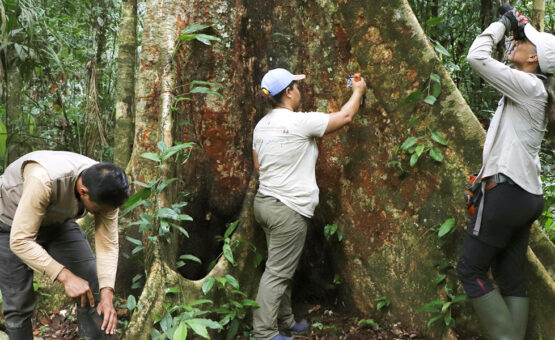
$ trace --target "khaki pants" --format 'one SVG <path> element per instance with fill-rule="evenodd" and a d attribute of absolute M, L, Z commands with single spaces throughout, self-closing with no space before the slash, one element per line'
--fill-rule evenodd
<path fill-rule="evenodd" d="M 253 319 L 254 336 L 258 340 L 270 339 L 278 334 L 278 321 L 280 329 L 290 329 L 295 323 L 291 307 L 291 282 L 302 252 L 307 232 L 308 219 L 285 205 L 275 198 L 257 193 L 254 202 L 254 211 L 256 220 L 262 227 L 265 232 L 268 250 L 268 257 L 265 270 L 261 279 L 256 300 L 260 307 L 254 310 Z"/>

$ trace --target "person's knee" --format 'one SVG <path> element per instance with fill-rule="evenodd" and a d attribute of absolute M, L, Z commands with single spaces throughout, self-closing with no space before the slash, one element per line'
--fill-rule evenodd
<path fill-rule="evenodd" d="M 496 281 L 499 287 L 500 293 L 504 296 L 527 297 L 527 291 L 525 281 L 523 277 L 514 277 L 510 278 L 505 277 L 501 278 L 496 278 Z"/>

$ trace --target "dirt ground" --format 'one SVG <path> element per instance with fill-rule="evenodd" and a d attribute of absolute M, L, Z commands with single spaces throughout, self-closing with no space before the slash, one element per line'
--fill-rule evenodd
<path fill-rule="evenodd" d="M 417 340 L 428 339 L 421 336 L 417 331 L 405 328 L 400 322 L 392 325 L 379 325 L 368 319 L 361 320 L 353 316 L 340 313 L 319 305 L 307 305 L 297 312 L 312 325 L 310 333 L 306 336 L 295 336 L 296 340 L 330 340 L 334 339 L 357 340 L 371 340 L 375 339 L 386 340 L 406 339 Z M 75 314 L 75 307 L 69 306 L 65 309 L 54 311 L 50 314 L 46 314 L 36 311 L 33 320 L 35 338 L 44 339 L 79 339 Z M 128 319 L 127 310 L 122 308 L 118 310 L 119 320 L 124 321 Z M 244 336 L 238 336 L 237 339 L 242 340 L 249 338 Z"/>

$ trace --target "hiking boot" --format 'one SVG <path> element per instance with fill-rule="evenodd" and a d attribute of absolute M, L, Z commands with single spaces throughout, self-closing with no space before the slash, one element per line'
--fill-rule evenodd
<path fill-rule="evenodd" d="M 292 335 L 307 335 L 309 330 L 309 325 L 308 323 L 303 321 L 304 322 L 296 322 L 292 327 L 287 330 Z"/>
<path fill-rule="evenodd" d="M 287 337 L 280 334 L 279 334 L 275 336 L 270 340 L 293 340 L 293 338 L 291 337 Z"/>

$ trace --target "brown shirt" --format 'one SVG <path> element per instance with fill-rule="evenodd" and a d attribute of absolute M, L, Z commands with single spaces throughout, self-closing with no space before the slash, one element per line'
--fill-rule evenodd
<path fill-rule="evenodd" d="M 11 225 L 10 242 L 11 250 L 25 263 L 34 270 L 46 274 L 54 281 L 64 267 L 56 261 L 36 242 L 37 234 L 50 202 L 51 192 L 51 180 L 45 169 L 37 163 L 28 163 L 24 168 L 23 175 L 24 181 L 22 194 Z M 117 268 L 118 254 L 118 208 L 105 213 L 95 214 L 95 238 L 98 276 L 100 288 L 114 288 Z"/>

